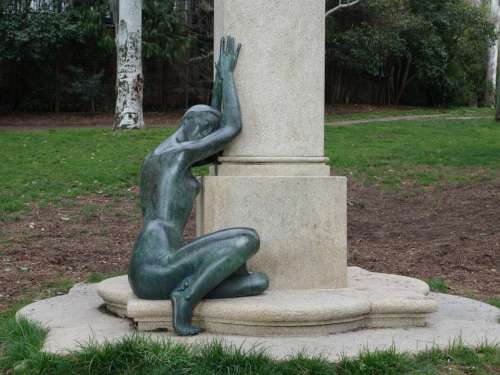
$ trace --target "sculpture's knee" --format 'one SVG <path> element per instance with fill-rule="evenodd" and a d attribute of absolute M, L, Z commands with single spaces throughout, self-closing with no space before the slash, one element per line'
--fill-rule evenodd
<path fill-rule="evenodd" d="M 260 246 L 260 239 L 258 234 L 255 230 L 248 228 L 243 228 L 245 229 L 240 229 L 237 237 L 236 244 L 237 248 L 243 250 L 247 253 L 249 257 L 257 253 Z"/>

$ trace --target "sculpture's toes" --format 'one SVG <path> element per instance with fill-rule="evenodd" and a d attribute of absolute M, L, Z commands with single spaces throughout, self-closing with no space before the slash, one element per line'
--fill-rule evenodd
<path fill-rule="evenodd" d="M 194 325 L 189 326 L 175 327 L 175 329 L 176 333 L 180 336 L 193 336 L 198 334 L 202 331 L 201 327 Z"/>

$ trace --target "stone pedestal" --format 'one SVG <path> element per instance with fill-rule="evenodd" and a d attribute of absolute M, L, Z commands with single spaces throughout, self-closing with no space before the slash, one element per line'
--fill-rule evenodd
<path fill-rule="evenodd" d="M 325 0 L 215 0 L 215 51 L 219 51 L 219 40 L 224 35 L 233 35 L 243 46 L 235 76 L 242 109 L 243 131 L 219 160 L 220 164 L 211 170 L 211 175 L 202 179 L 203 188 L 197 204 L 197 229 L 199 236 L 230 227 L 250 227 L 257 230 L 261 238 L 261 251 L 249 264 L 251 270 L 265 272 L 270 278 L 270 289 L 321 289 L 342 288 L 347 286 L 346 179 L 342 177 L 330 177 L 330 169 L 324 156 L 324 66 Z"/>
<path fill-rule="evenodd" d="M 342 177 L 300 177 L 226 176 L 210 176 L 202 179 L 203 187 L 198 206 L 198 227 L 200 234 L 237 226 L 250 227 L 256 229 L 261 238 L 261 251 L 248 263 L 251 270 L 264 272 L 270 276 L 270 289 L 328 289 L 345 287 L 347 283 L 346 242 L 347 235 L 346 210 L 346 179 Z"/>
<path fill-rule="evenodd" d="M 256 336 L 327 335 L 365 328 L 425 326 L 428 315 L 437 310 L 437 303 L 428 297 L 429 287 L 421 281 L 399 276 L 376 274 L 357 268 L 347 268 L 347 183 L 345 177 L 332 177 L 324 153 L 324 25 L 325 0 L 215 0 L 215 24 L 216 46 L 223 35 L 231 35 L 244 45 L 235 76 L 242 109 L 243 132 L 219 159 L 220 164 L 211 168 L 210 176 L 202 178 L 202 189 L 197 202 L 197 232 L 201 235 L 232 227 L 250 227 L 257 230 L 261 238 L 261 250 L 249 263 L 250 270 L 264 272 L 270 277 L 270 289 L 260 296 L 222 300 L 206 300 L 199 304 L 194 313 L 194 320 L 208 332 L 218 334 Z M 97 288 L 109 311 L 133 320 L 139 330 L 147 331 L 161 329 L 172 330 L 171 301 L 144 301 L 134 296 L 125 277 L 103 281 Z"/>
<path fill-rule="evenodd" d="M 437 310 L 437 304 L 433 299 L 428 297 L 429 288 L 425 282 L 401 276 L 372 273 L 356 267 L 350 267 L 348 271 L 348 288 L 303 290 L 279 289 L 271 290 L 260 296 L 222 300 L 206 300 L 199 304 L 194 312 L 194 321 L 210 333 L 229 335 L 254 336 L 311 336 L 335 334 L 367 328 L 388 328 L 425 327 L 427 316 Z M 119 316 L 131 319 L 139 331 L 172 330 L 171 301 L 156 301 L 142 300 L 133 295 L 126 276 L 106 280 L 99 284 L 97 289 L 108 310 Z"/>

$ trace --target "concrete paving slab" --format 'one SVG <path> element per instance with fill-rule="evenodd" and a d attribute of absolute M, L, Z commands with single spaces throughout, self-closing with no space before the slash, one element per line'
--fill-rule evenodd
<path fill-rule="evenodd" d="M 338 360 L 342 355 L 351 357 L 356 356 L 363 350 L 383 350 L 395 345 L 400 352 L 418 352 L 434 347 L 445 348 L 457 340 L 462 340 L 465 345 L 474 346 L 485 344 L 500 344 L 500 309 L 471 299 L 448 295 L 431 293 L 431 297 L 439 303 L 440 310 L 429 317 L 427 327 L 421 328 L 391 329 L 372 329 L 329 336 L 265 337 L 222 336 L 205 334 L 188 338 L 175 337 L 166 333 L 139 333 L 155 339 L 165 339 L 188 344 L 209 342 L 215 339 L 250 350 L 263 347 L 273 358 L 281 359 L 298 352 L 302 352 L 310 355 L 322 355 L 332 361 Z M 70 294 L 39 301 L 25 307 L 18 312 L 18 318 L 23 317 L 50 329 L 43 350 L 54 353 L 67 353 L 91 342 L 95 343 L 114 342 L 128 336 L 138 334 L 127 320 L 103 313 L 101 299 L 96 292 L 96 285 L 80 284 L 71 289 Z"/>

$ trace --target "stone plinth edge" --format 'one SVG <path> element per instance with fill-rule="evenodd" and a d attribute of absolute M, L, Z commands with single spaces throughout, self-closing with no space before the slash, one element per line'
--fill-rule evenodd
<path fill-rule="evenodd" d="M 325 157 L 230 157 L 219 157 L 220 164 L 210 168 L 210 175 L 215 176 L 250 176 L 259 177 L 298 176 L 323 177 L 330 176 L 330 167 L 328 164 L 329 159 Z"/>
<path fill-rule="evenodd" d="M 218 334 L 249 336 L 276 336 L 329 335 L 367 328 L 387 328 L 420 327 L 425 326 L 427 316 L 437 310 L 437 303 L 426 295 L 430 291 L 424 282 L 406 277 L 373 273 L 352 266 L 349 270 L 349 284 L 347 288 L 339 289 L 285 290 L 271 290 L 263 295 L 255 297 L 224 300 L 208 300 L 201 303 L 195 311 L 194 320 L 208 332 Z M 104 301 L 108 310 L 120 316 L 132 319 L 140 331 L 172 330 L 171 311 L 170 301 L 150 301 L 138 299 L 131 291 L 126 276 L 104 280 L 98 287 L 98 293 Z"/>
<path fill-rule="evenodd" d="M 223 157 L 219 157 L 219 162 L 224 163 L 257 163 L 264 164 L 268 163 L 273 164 L 285 164 L 289 163 L 296 164 L 326 164 L 329 162 L 329 158 L 325 157 L 260 157 L 230 156 L 225 156 Z"/>

